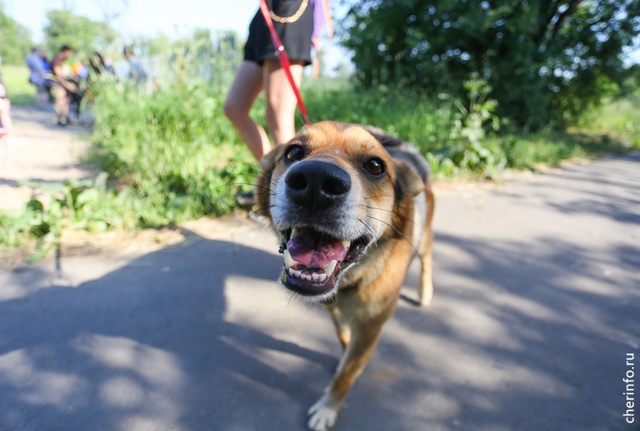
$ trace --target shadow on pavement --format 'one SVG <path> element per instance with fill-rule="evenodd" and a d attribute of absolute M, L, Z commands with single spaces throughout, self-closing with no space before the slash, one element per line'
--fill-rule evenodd
<path fill-rule="evenodd" d="M 229 429 L 239 426 L 245 429 L 259 429 L 267 419 L 272 425 L 284 421 L 275 419 L 283 400 L 266 398 L 263 388 L 274 387 L 297 398 L 302 395 L 312 400 L 314 396 L 301 382 L 247 355 L 244 350 L 269 349 L 297 356 L 331 369 L 335 364 L 335 358 L 270 336 L 262 330 L 226 321 L 225 280 L 242 267 L 241 277 L 267 278 L 271 286 L 283 261 L 277 256 L 229 242 L 200 240 L 186 247 L 175 247 L 144 256 L 109 274 L 75 287 L 50 287 L 31 292 L 20 298 L 0 302 L 0 430 L 59 429 L 71 430 L 164 429 Z M 29 269 L 29 285 L 38 284 L 38 278 L 49 276 Z M 247 265 L 229 264 L 234 259 L 242 259 Z M 290 403 L 289 408 L 295 411 L 299 406 Z"/>

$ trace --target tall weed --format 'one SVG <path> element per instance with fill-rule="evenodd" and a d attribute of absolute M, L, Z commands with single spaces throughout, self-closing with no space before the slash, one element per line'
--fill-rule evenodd
<path fill-rule="evenodd" d="M 95 102 L 94 151 L 92 159 L 117 183 L 131 189 L 127 193 L 146 203 L 146 207 L 154 210 L 141 212 L 141 226 L 166 225 L 206 214 L 221 215 L 234 209 L 233 196 L 239 189 L 249 189 L 258 169 L 227 119 L 222 114 L 223 94 L 203 84 L 187 85 L 180 92 L 170 87 L 163 87 L 149 94 L 127 86 L 106 83 L 97 93 Z"/>

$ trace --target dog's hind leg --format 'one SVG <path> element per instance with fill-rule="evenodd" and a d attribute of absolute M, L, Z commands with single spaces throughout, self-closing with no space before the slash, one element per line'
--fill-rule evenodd
<path fill-rule="evenodd" d="M 430 184 L 427 184 L 425 192 L 427 204 L 427 215 L 420 246 L 419 254 L 421 262 L 421 278 L 418 293 L 418 301 L 419 305 L 428 305 L 431 301 L 433 297 L 432 264 L 433 241 L 434 241 L 432 226 L 432 221 L 434 212 L 435 198 L 432 190 Z"/>

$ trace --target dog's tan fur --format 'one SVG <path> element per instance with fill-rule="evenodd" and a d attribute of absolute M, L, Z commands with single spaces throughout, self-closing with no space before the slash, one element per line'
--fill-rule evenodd
<path fill-rule="evenodd" d="M 404 150 L 406 144 L 376 129 L 331 122 L 322 122 L 303 129 L 289 144 L 278 147 L 263 159 L 263 172 L 257 184 L 257 193 L 260 214 L 272 219 L 271 207 L 278 191 L 276 187 L 291 166 L 282 157 L 290 144 L 301 145 L 305 150 L 305 159 L 325 160 L 340 166 L 349 173 L 351 179 L 366 198 L 361 204 L 369 209 L 363 212 L 366 222 L 378 226 L 376 238 L 368 245 L 360 261 L 350 266 L 339 279 L 335 296 L 321 299 L 329 312 L 343 348 L 343 354 L 334 377 L 321 398 L 309 410 L 309 428 L 316 431 L 324 430 L 334 425 L 342 401 L 374 351 L 384 324 L 394 312 L 408 268 L 413 257 L 417 254 L 422 264 L 421 282 L 418 293 L 419 304 L 429 303 L 433 293 L 431 277 L 433 236 L 431 228 L 434 206 L 431 177 L 428 173 L 422 177 L 407 164 L 390 156 Z M 364 173 L 360 166 L 362 159 L 377 157 L 384 161 L 387 170 L 384 178 L 372 178 Z M 396 144 L 393 149 L 384 147 L 391 139 Z M 418 214 L 417 210 L 421 205 L 426 208 L 426 214 Z M 425 200 L 419 205 L 415 198 Z"/>

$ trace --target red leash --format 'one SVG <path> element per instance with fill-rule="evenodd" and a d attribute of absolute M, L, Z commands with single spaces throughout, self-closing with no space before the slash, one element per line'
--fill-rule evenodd
<path fill-rule="evenodd" d="M 307 111 L 298 88 L 296 85 L 290 69 L 290 62 L 283 45 L 276 31 L 271 18 L 266 0 L 260 0 L 260 9 L 270 31 L 273 44 L 276 49 L 276 54 L 282 67 L 285 72 L 291 86 L 297 99 L 297 102 L 301 112 L 304 123 L 307 125 L 311 124 L 308 117 Z"/>

